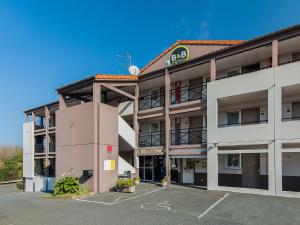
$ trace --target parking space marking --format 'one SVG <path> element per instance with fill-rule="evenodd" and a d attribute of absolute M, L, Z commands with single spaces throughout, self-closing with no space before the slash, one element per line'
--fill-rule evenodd
<path fill-rule="evenodd" d="M 167 201 L 163 201 L 165 202 L 147 202 L 140 205 L 140 206 L 142 209 L 151 210 L 156 210 L 160 211 L 165 210 L 169 211 L 171 210 L 171 206 L 173 206 Z"/>
<path fill-rule="evenodd" d="M 77 201 L 93 203 L 99 204 L 110 205 L 114 205 L 127 201 L 138 198 L 139 197 L 141 197 L 155 192 L 165 189 L 165 187 L 161 187 L 163 188 L 156 189 L 142 194 L 131 197 L 126 199 L 120 200 L 122 196 L 121 196 L 112 202 L 108 203 L 110 202 L 101 202 L 92 200 L 80 199 L 74 199 Z"/>
<path fill-rule="evenodd" d="M 210 211 L 215 207 L 229 195 L 229 193 L 226 193 L 222 198 L 217 201 L 206 210 L 199 216 L 198 215 L 198 219 L 201 219 L 202 218 Z"/>

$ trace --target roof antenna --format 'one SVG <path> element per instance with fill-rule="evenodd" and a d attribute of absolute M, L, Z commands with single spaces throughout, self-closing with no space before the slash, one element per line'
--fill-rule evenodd
<path fill-rule="evenodd" d="M 130 52 L 126 52 L 126 55 L 121 55 L 117 54 L 116 56 L 120 58 L 125 58 L 125 59 L 127 62 L 127 64 L 119 63 L 121 65 L 126 67 L 127 68 L 131 66 L 131 63 L 132 59 L 131 61 L 132 58 L 130 54 L 128 53 Z"/>

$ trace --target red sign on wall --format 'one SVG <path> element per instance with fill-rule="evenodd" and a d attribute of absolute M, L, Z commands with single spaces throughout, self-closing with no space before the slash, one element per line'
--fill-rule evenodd
<path fill-rule="evenodd" d="M 112 146 L 107 146 L 106 148 L 107 152 L 112 152 Z"/>

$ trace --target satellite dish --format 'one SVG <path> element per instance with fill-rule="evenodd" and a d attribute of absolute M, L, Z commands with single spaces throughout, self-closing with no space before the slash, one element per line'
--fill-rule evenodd
<path fill-rule="evenodd" d="M 140 74 L 140 70 L 137 66 L 131 65 L 129 68 L 129 73 L 132 75 L 139 75 Z"/>

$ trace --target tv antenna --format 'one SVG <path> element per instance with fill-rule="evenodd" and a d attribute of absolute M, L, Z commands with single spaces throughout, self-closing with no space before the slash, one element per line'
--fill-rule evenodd
<path fill-rule="evenodd" d="M 131 56 L 128 51 L 127 53 L 126 51 L 126 55 L 121 55 L 117 54 L 116 56 L 120 58 L 125 58 L 125 59 L 127 62 L 127 64 L 119 63 L 121 65 L 126 67 L 127 68 L 131 66 L 132 57 Z"/>

